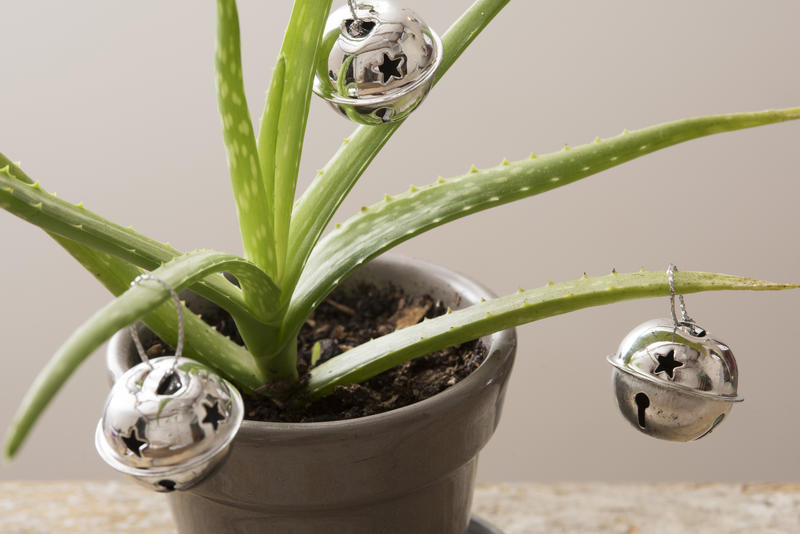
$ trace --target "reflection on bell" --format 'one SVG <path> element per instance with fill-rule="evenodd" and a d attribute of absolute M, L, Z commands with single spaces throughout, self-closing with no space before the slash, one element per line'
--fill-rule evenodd
<path fill-rule="evenodd" d="M 608 357 L 608 361 L 615 367 L 612 373 L 613 386 L 619 407 L 624 417 L 636 428 L 642 432 L 657 438 L 675 441 L 696 440 L 710 433 L 729 413 L 733 403 L 743 400 L 737 393 L 738 369 L 733 354 L 727 345 L 714 339 L 703 329 L 691 322 L 674 323 L 672 319 L 655 319 L 637 326 L 623 340 L 617 353 Z"/>
<path fill-rule="evenodd" d="M 110 392 L 102 418 L 98 424 L 95 436 L 95 445 L 100 456 L 111 466 L 151 488 L 161 492 L 186 489 L 203 479 L 225 456 L 243 418 L 243 402 L 238 390 L 232 385 L 198 362 L 187 358 L 179 358 L 176 364 L 174 355 L 150 360 L 152 368 L 146 363 L 141 363 L 130 369 L 115 383 Z"/>
<path fill-rule="evenodd" d="M 352 11 L 346 6 L 337 9 L 328 18 L 322 40 L 314 87 L 314 92 L 330 103 L 333 107 L 355 122 L 373 125 L 402 120 L 418 106 L 431 88 L 436 70 L 442 60 L 442 44 L 436 33 L 410 9 L 398 8 L 387 0 L 354 2 L 355 19 Z"/>

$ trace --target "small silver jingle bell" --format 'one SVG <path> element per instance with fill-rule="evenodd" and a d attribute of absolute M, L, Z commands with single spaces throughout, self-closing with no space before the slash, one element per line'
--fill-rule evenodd
<path fill-rule="evenodd" d="M 355 122 L 372 125 L 402 120 L 418 106 L 431 88 L 436 70 L 442 60 L 442 44 L 437 34 L 412 10 L 398 7 L 384 0 L 358 2 L 351 0 L 349 4 L 334 11 L 328 18 L 322 40 L 314 87 L 314 92 L 330 103 L 337 110 Z"/>
<path fill-rule="evenodd" d="M 665 318 L 648 321 L 634 328 L 623 340 L 617 353 L 609 356 L 608 360 L 615 368 L 612 373 L 613 386 L 619 407 L 624 417 L 638 430 L 656 438 L 674 441 L 689 441 L 699 439 L 711 432 L 729 413 L 733 403 L 744 400 L 737 395 L 738 369 L 733 354 L 727 345 L 710 337 L 706 331 L 692 322 L 678 322 Z"/>
<path fill-rule="evenodd" d="M 96 448 L 103 460 L 119 471 L 129 475 L 146 486 L 161 492 L 186 489 L 197 483 L 211 472 L 225 456 L 243 418 L 243 401 L 236 388 L 203 365 L 191 359 L 166 356 L 141 363 L 130 369 L 116 381 L 109 394 L 102 419 L 98 423 L 95 436 Z"/>

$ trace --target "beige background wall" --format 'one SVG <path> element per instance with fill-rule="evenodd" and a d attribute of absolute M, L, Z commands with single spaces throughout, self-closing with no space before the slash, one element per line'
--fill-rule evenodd
<path fill-rule="evenodd" d="M 375 161 L 344 206 L 337 221 L 387 194 L 479 167 L 542 153 L 679 117 L 800 105 L 800 4 L 793 1 L 564 2 L 516 0 L 496 19 Z M 84 2 L 3 2 L 0 11 L 0 148 L 52 192 L 183 249 L 206 247 L 240 253 L 213 88 L 213 3 L 192 1 Z M 398 252 L 431 260 L 471 275 L 501 293 L 588 274 L 662 268 L 672 261 L 685 270 L 714 270 L 779 280 L 800 280 L 798 185 L 800 122 L 723 135 L 667 150 L 565 188 L 460 221 L 401 246 Z M 741 391 L 747 400 L 711 438 L 685 446 L 651 440 L 630 429 L 618 414 L 610 393 L 610 369 L 604 359 L 631 327 L 646 319 L 667 313 L 667 299 L 633 302 L 575 313 L 519 328 L 520 350 L 502 425 L 481 458 L 481 480 L 800 480 L 798 409 L 800 291 L 777 294 L 707 294 L 689 297 L 690 313 L 734 348 L 741 366 Z M 110 298 L 101 287 L 38 229 L 0 212 L 0 336 L 1 340 L 0 426 L 6 427 L 28 382 L 70 332 Z M 37 427 L 17 462 L 0 469 L 0 478 L 105 478 L 113 476 L 93 452 L 92 433 L 108 389 L 99 353 L 76 374 Z M 243 0 L 242 5 L 247 95 L 257 117 L 291 2 Z M 353 127 L 314 99 L 301 174 L 303 188 Z M 408 0 L 436 28 L 442 32 L 469 2 Z"/>

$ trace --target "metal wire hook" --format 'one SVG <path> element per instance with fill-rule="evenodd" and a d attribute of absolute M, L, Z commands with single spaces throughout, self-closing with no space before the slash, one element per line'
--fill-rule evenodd
<path fill-rule="evenodd" d="M 131 288 L 146 280 L 151 280 L 158 283 L 169 292 L 175 304 L 176 308 L 178 323 L 178 337 L 172 369 L 174 370 L 183 351 L 185 334 L 183 310 L 180 299 L 176 291 L 167 283 L 159 278 L 149 274 L 143 274 L 136 277 L 131 283 Z M 129 329 L 133 340 L 140 357 L 143 362 L 147 363 L 151 370 L 153 367 L 144 349 L 134 325 L 130 325 Z"/>
<path fill-rule="evenodd" d="M 356 1 L 354 0 L 347 0 L 347 3 L 353 17 L 354 21 L 360 21 L 361 19 L 357 16 L 356 9 Z"/>
<path fill-rule="evenodd" d="M 677 267 L 673 264 L 670 264 L 667 270 L 667 273 L 669 285 L 671 310 L 673 321 L 676 327 L 683 323 L 694 323 L 694 320 L 687 314 L 685 301 L 683 295 L 678 295 L 681 313 L 681 318 L 680 323 L 678 320 L 675 307 L 675 300 L 676 294 L 674 278 L 674 273 L 678 271 Z"/>

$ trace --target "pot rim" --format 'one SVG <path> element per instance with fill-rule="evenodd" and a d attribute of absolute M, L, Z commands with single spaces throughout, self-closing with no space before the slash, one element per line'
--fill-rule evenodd
<path fill-rule="evenodd" d="M 517 339 L 515 328 L 510 328 L 481 338 L 487 350 L 487 356 L 480 366 L 465 378 L 441 392 L 415 403 L 385 412 L 351 419 L 317 422 L 271 422 L 243 420 L 236 437 L 236 442 L 257 442 L 269 438 L 276 438 L 283 442 L 308 439 L 312 435 L 318 440 L 327 436 L 333 440 L 339 439 L 342 426 L 353 432 L 360 431 L 379 432 L 384 428 L 392 428 L 406 421 L 413 421 L 429 417 L 432 411 L 440 412 L 450 406 L 456 405 L 495 383 L 506 366 L 509 358 L 514 359 Z M 387 254 L 371 260 L 370 264 L 385 264 L 389 267 L 424 271 L 432 279 L 441 281 L 458 294 L 466 303 L 478 302 L 483 298 L 496 298 L 495 294 L 485 286 L 455 271 L 424 260 L 392 254 Z M 106 364 L 112 375 L 117 377 L 124 369 L 118 355 L 125 353 L 127 344 L 131 342 L 127 328 L 116 333 L 109 342 L 106 354 Z"/>

